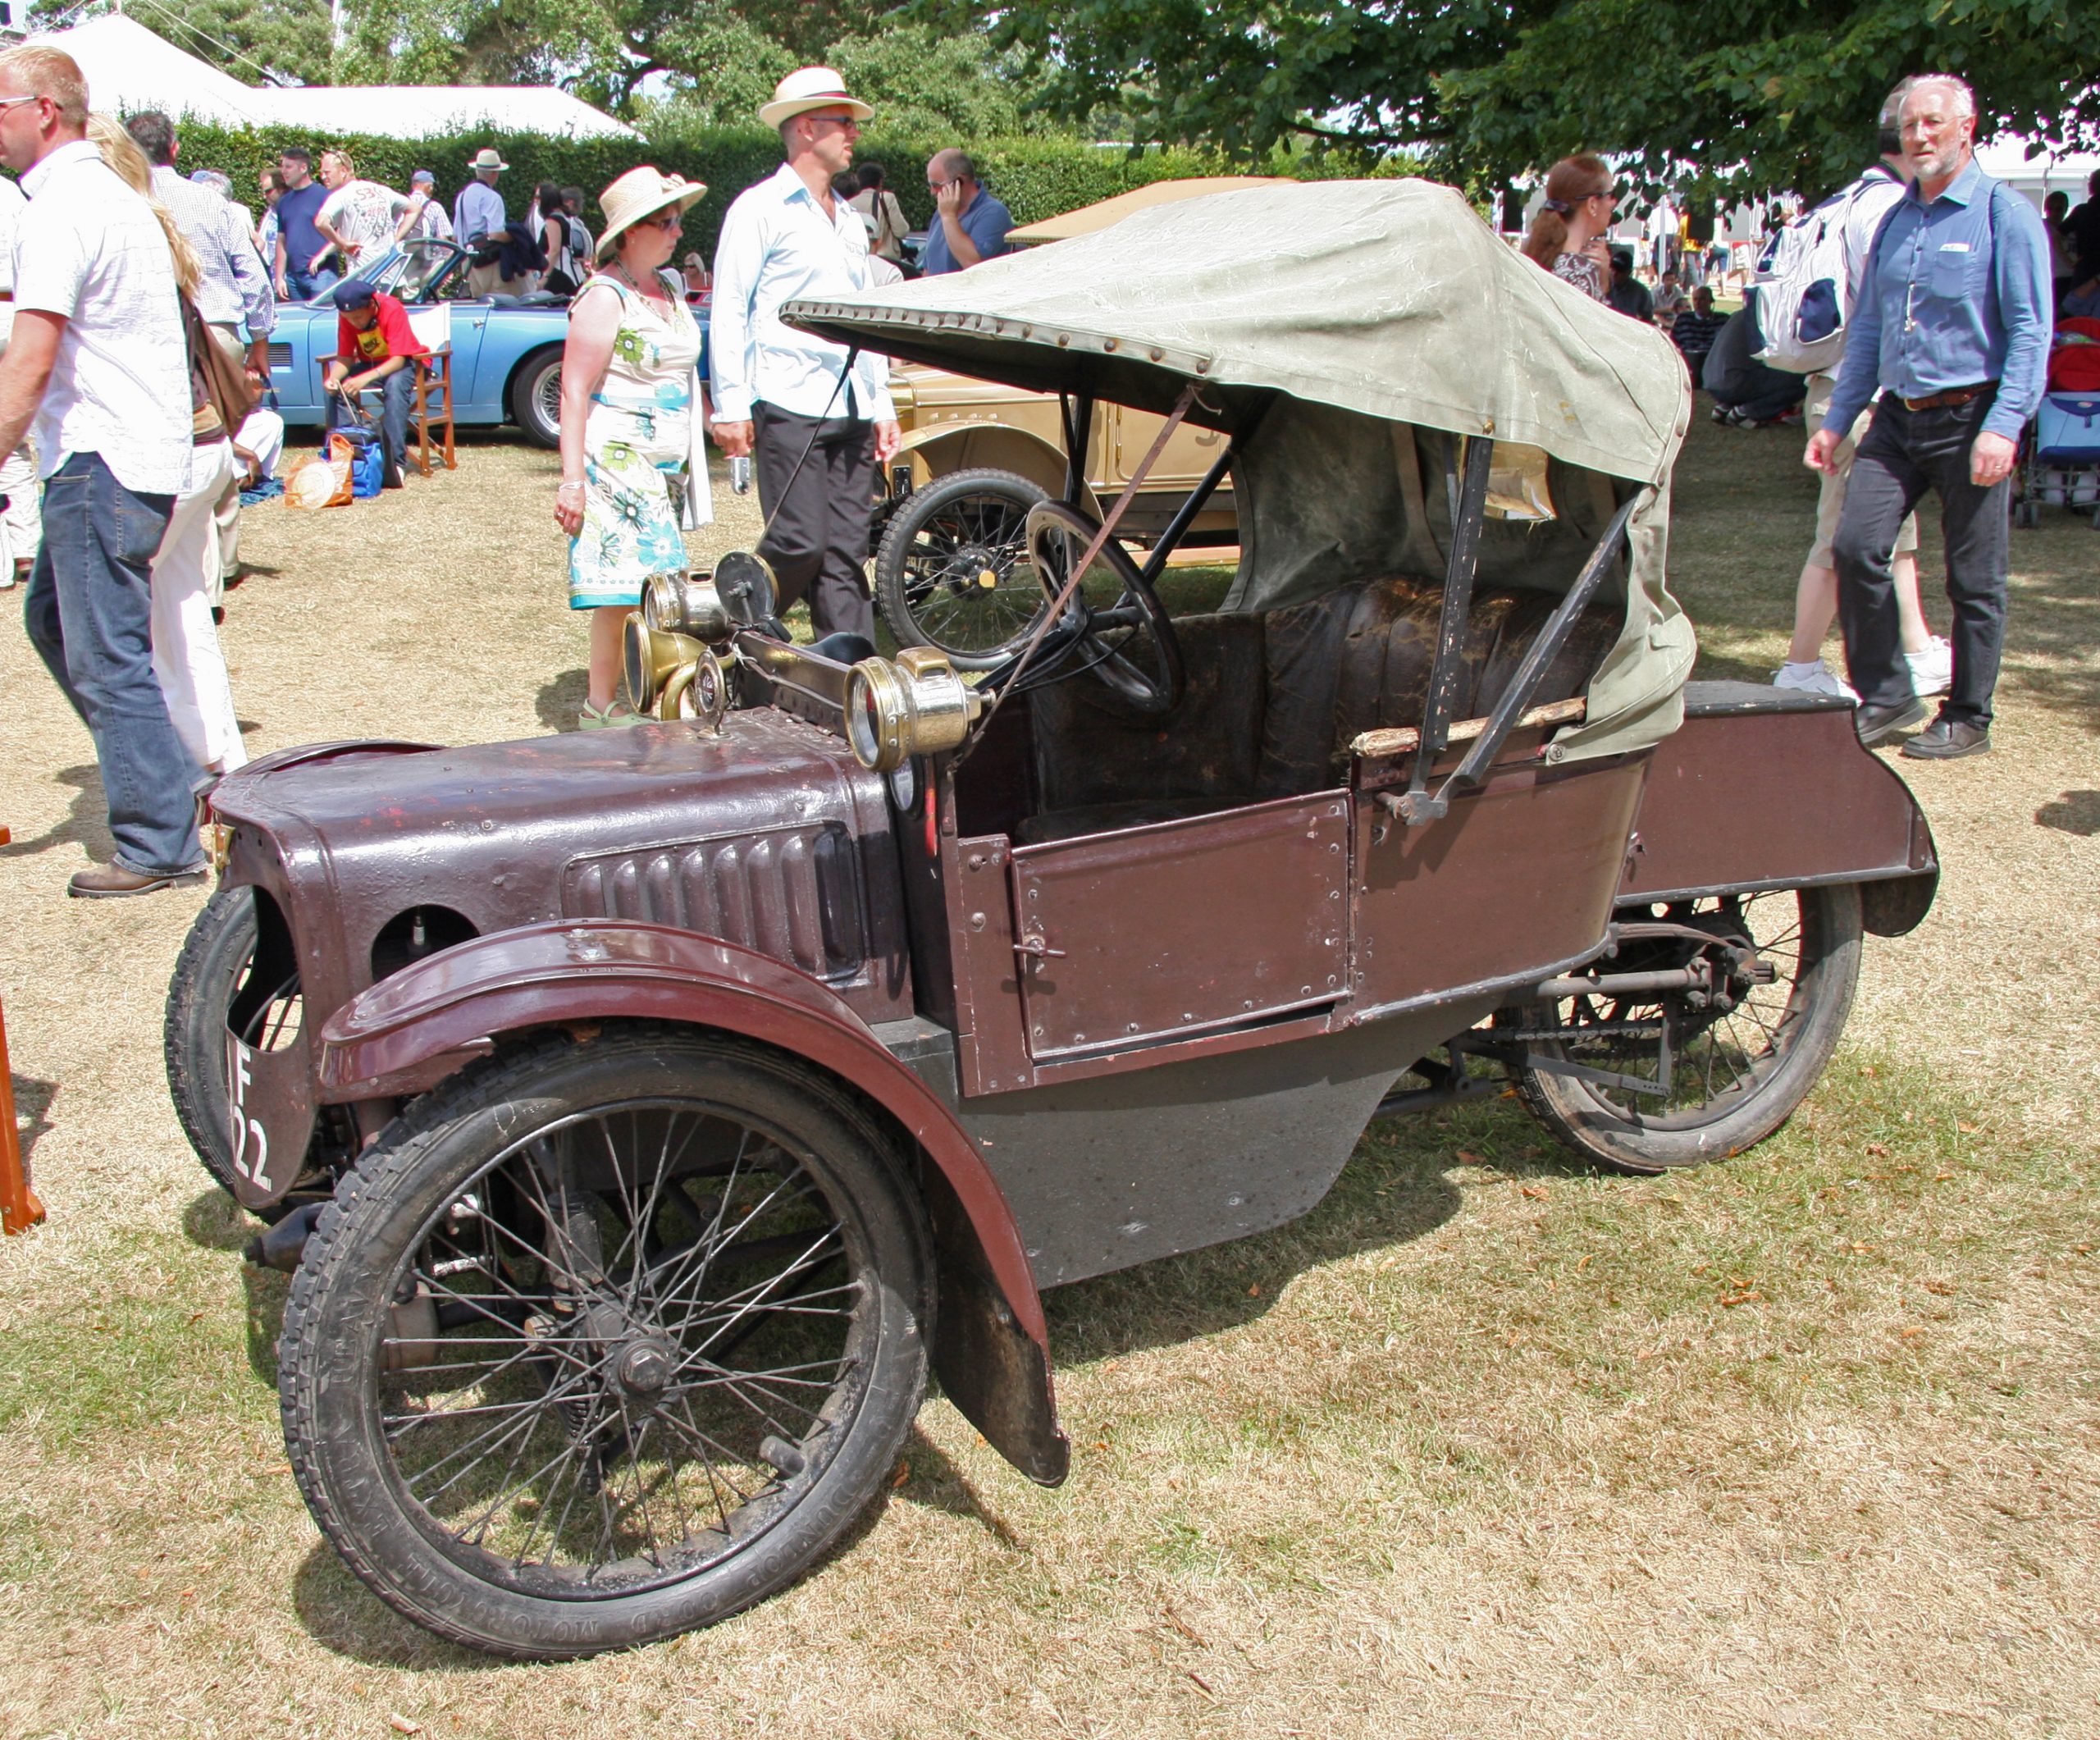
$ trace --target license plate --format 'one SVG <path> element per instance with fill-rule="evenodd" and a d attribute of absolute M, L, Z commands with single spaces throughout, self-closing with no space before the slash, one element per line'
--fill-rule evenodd
<path fill-rule="evenodd" d="M 271 1157 L 268 1133 L 262 1120 L 251 1113 L 251 1091 L 254 1085 L 256 1055 L 252 1048 L 230 1033 L 226 1035 L 226 1071 L 231 1165 L 235 1175 L 265 1198 L 275 1191 L 269 1176 Z"/>

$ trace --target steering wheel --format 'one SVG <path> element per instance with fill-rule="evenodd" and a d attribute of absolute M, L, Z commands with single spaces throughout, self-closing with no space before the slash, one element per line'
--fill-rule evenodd
<path fill-rule="evenodd" d="M 1052 642 L 1075 657 L 1134 710 L 1151 716 L 1171 712 L 1182 699 L 1185 678 L 1180 649 L 1170 618 L 1153 587 L 1116 539 L 1107 540 L 1095 559 L 1094 573 L 1105 569 L 1121 589 L 1114 602 L 1104 610 L 1088 601 L 1083 583 L 1051 632 Z M 1029 511 L 1025 535 L 1028 553 L 1049 601 L 1063 593 L 1075 566 L 1101 530 L 1099 522 L 1066 502 L 1039 503 Z"/>

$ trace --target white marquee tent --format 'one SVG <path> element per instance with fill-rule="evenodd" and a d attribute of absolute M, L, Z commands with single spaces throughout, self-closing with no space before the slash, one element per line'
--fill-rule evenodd
<path fill-rule="evenodd" d="M 34 34 L 30 39 L 63 48 L 83 67 L 94 108 L 130 114 L 147 108 L 231 126 L 289 127 L 310 134 L 360 132 L 395 138 L 414 138 L 478 129 L 574 138 L 634 136 L 634 130 L 559 89 L 528 86 L 250 86 L 184 51 L 126 15 L 112 11 L 67 30 Z"/>

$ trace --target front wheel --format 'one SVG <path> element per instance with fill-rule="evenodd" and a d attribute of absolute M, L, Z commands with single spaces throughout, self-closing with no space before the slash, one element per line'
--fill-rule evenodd
<path fill-rule="evenodd" d="M 721 1619 L 780 1589 L 829 1552 L 882 1490 L 924 1390 L 933 1268 L 923 1217 L 888 1137 L 847 1091 L 801 1062 L 746 1042 L 661 1028 L 632 1029 L 579 1044 L 551 1039 L 467 1071 L 420 1101 L 369 1149 L 320 1220 L 293 1285 L 280 1345 L 281 1401 L 290 1459 L 313 1516 L 349 1567 L 388 1605 L 448 1640 L 515 1659 L 568 1658 L 648 1642 Z"/>
<path fill-rule="evenodd" d="M 561 386 L 563 350 L 555 347 L 529 359 L 514 379 L 510 394 L 512 417 L 533 445 L 552 450 L 559 445 Z"/>
<path fill-rule="evenodd" d="M 1048 604 L 1026 556 L 1025 531 L 1029 510 L 1048 498 L 1041 486 L 1016 473 L 982 467 L 943 476 L 906 497 L 890 518 L 875 552 L 875 593 L 883 617 L 901 646 L 929 646 L 945 652 L 961 669 L 991 669 L 1020 649 Z"/>
<path fill-rule="evenodd" d="M 180 1126 L 208 1175 L 231 1195 L 235 1189 L 230 1139 L 231 1117 L 226 1071 L 227 1017 L 251 970 L 258 936 L 253 891 L 241 885 L 216 891 L 194 922 L 171 977 L 164 1019 L 164 1056 L 170 1093 Z"/>
<path fill-rule="evenodd" d="M 1576 1152 L 1621 1171 L 1650 1174 L 1731 1157 L 1762 1140 L 1785 1122 L 1821 1075 L 1840 1039 L 1857 984 L 1862 929 L 1859 888 L 1845 885 L 1719 897 L 1620 916 L 1629 939 L 1601 971 L 1667 970 L 1711 962 L 1713 988 L 1641 998 L 1577 997 L 1522 1012 L 1516 1034 L 1534 1060 L 1519 1068 L 1519 1092 L 1539 1121 Z M 1636 1091 L 1629 1082 L 1659 1080 L 1664 1043 L 1669 1046 L 1669 1092 Z M 1579 1078 L 1550 1066 L 1573 1065 L 1593 1073 Z M 1557 1038 L 1527 1037 L 1545 1029 Z"/>

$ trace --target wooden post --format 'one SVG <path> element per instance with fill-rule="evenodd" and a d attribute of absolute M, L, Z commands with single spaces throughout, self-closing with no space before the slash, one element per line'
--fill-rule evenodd
<path fill-rule="evenodd" d="M 21 1151 L 11 1071 L 5 1039 L 4 1013 L 0 1012 L 0 1229 L 8 1235 L 20 1234 L 46 1219 L 43 1206 L 31 1190 Z M 0 845 L 10 843 L 9 830 L 0 826 Z"/>

